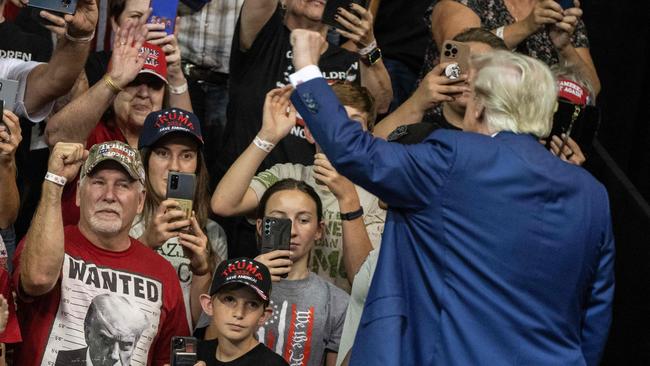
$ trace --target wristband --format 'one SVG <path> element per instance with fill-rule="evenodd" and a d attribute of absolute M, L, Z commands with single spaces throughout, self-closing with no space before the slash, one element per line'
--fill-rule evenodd
<path fill-rule="evenodd" d="M 262 139 L 258 136 L 256 136 L 253 142 L 257 147 L 264 151 L 268 153 L 270 153 L 275 146 L 276 145 L 272 143 Z"/>
<path fill-rule="evenodd" d="M 504 32 L 505 26 L 500 26 L 502 27 L 498 27 L 495 31 L 495 35 L 499 38 L 503 40 L 504 40 Z"/>
<path fill-rule="evenodd" d="M 107 74 L 103 77 L 104 84 L 105 83 L 114 94 L 118 94 L 119 92 L 123 91 L 123 88 L 122 88 L 116 84 L 114 80 Z"/>
<path fill-rule="evenodd" d="M 62 187 L 67 183 L 67 179 L 66 178 L 52 173 L 48 171 L 46 174 L 44 179 Z"/>
<path fill-rule="evenodd" d="M 76 37 L 72 36 L 68 33 L 68 29 L 67 26 L 64 34 L 66 39 L 73 42 L 80 43 L 86 43 L 91 42 L 95 35 L 95 31 L 94 29 L 90 36 L 84 37 Z"/>
<path fill-rule="evenodd" d="M 168 86 L 169 91 L 171 94 L 178 95 L 182 94 L 188 91 L 188 86 L 187 82 L 177 87 L 173 86 L 170 83 Z"/>
<path fill-rule="evenodd" d="M 361 206 L 358 210 L 347 213 L 339 213 L 341 221 L 350 221 L 358 218 L 363 216 L 364 212 L 362 207 Z"/>
<path fill-rule="evenodd" d="M 373 40 L 369 45 L 359 50 L 358 49 L 358 54 L 362 56 L 368 55 L 371 52 L 376 48 L 377 48 L 377 44 L 376 40 Z"/>

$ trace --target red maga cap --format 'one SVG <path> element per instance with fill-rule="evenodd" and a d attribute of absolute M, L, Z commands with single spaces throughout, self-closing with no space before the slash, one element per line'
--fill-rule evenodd
<path fill-rule="evenodd" d="M 140 50 L 141 55 L 148 51 L 149 51 L 147 57 L 143 66 L 140 73 L 149 73 L 157 76 L 161 79 L 167 84 L 167 64 L 164 51 L 158 46 L 148 43 L 144 43 Z"/>
<path fill-rule="evenodd" d="M 587 101 L 589 96 L 587 90 L 579 84 L 571 80 L 565 79 L 558 79 L 558 97 L 565 100 L 569 101 L 570 103 L 583 106 L 587 104 Z"/>

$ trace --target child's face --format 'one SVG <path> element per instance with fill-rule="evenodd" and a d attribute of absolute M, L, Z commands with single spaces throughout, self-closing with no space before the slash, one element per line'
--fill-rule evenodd
<path fill-rule="evenodd" d="M 219 334 L 234 343 L 245 340 L 252 336 L 256 329 L 264 323 L 267 318 L 267 314 L 264 303 L 250 287 L 241 287 L 237 289 L 230 289 L 226 288 L 218 292 L 211 300 L 212 303 L 211 312 L 206 312 L 212 316 L 212 320 L 217 329 Z"/>

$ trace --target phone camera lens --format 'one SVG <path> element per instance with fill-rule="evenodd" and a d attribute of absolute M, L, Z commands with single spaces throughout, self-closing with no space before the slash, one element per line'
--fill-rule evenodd
<path fill-rule="evenodd" d="M 174 344 L 175 348 L 185 347 L 184 346 L 185 342 L 183 338 L 176 338 Z"/>
<path fill-rule="evenodd" d="M 458 53 L 458 49 L 454 48 L 450 51 L 455 55 Z"/>
<path fill-rule="evenodd" d="M 446 57 L 449 57 L 451 55 L 450 51 L 445 51 L 444 53 Z"/>
<path fill-rule="evenodd" d="M 446 44 L 445 47 L 447 50 L 451 49 L 452 47 L 452 45 L 450 44 Z"/>

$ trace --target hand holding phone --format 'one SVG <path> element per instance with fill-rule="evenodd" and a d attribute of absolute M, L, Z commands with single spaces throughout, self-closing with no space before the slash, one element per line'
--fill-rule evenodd
<path fill-rule="evenodd" d="M 171 358 L 170 356 L 171 366 L 194 366 L 197 362 L 197 339 L 193 337 L 180 337 L 174 336 L 171 341 Z"/>
<path fill-rule="evenodd" d="M 195 174 L 191 173 L 183 173 L 170 171 L 168 174 L 166 198 L 175 200 L 178 204 L 179 209 L 184 212 L 183 220 L 187 220 L 190 219 L 193 208 L 193 204 L 195 187 Z M 171 222 L 178 221 L 179 220 L 175 220 Z"/>
<path fill-rule="evenodd" d="M 260 241 L 261 247 L 260 252 L 263 254 L 278 250 L 290 250 L 291 229 L 292 223 L 291 219 L 270 217 L 263 217 L 262 224 Z M 286 278 L 289 273 L 281 275 L 282 278 Z"/>
<path fill-rule="evenodd" d="M 357 4 L 366 9 L 368 5 L 368 0 L 328 0 L 325 5 L 325 8 L 323 12 L 322 19 L 323 23 L 336 28 L 341 28 L 341 23 L 336 20 L 335 17 L 338 13 L 338 8 L 350 9 L 352 3 Z"/>

